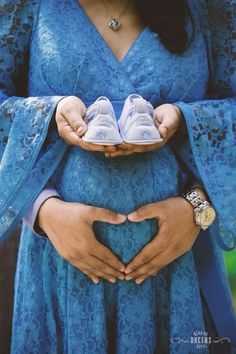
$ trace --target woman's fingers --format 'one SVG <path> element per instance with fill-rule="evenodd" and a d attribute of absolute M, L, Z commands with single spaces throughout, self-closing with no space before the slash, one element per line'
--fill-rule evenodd
<path fill-rule="evenodd" d="M 87 126 L 83 118 L 86 112 L 86 108 L 84 104 L 80 99 L 76 97 L 71 96 L 67 97 L 60 101 L 57 107 L 55 120 L 57 124 L 58 132 L 61 137 L 67 144 L 71 145 L 75 145 L 80 147 L 86 150 L 93 151 L 104 151 L 104 147 L 99 145 L 91 144 L 84 142 L 81 138 L 87 130 Z"/>
<path fill-rule="evenodd" d="M 61 126 L 58 126 L 58 131 L 61 138 L 69 145 L 71 145 L 80 146 L 80 142 L 81 138 L 76 134 L 71 126 L 65 121 L 66 122 L 59 125 Z"/>
<path fill-rule="evenodd" d="M 106 151 L 105 154 L 106 157 L 114 158 L 116 157 L 127 156 L 135 152 L 134 149 L 133 145 L 132 148 L 128 145 L 130 144 L 123 144 L 121 145 L 117 145 L 115 151 Z"/>
<path fill-rule="evenodd" d="M 86 107 L 82 101 L 77 97 L 73 96 L 68 96 L 63 99 L 59 102 L 57 106 L 55 119 L 59 129 L 59 127 L 62 122 L 63 125 L 63 119 L 70 125 L 76 134 L 76 135 L 80 136 L 84 134 L 87 130 L 87 126 L 83 119 L 85 115 L 86 111 Z"/>
<path fill-rule="evenodd" d="M 138 145 L 132 144 L 125 144 L 119 145 L 117 146 L 117 150 L 114 152 L 105 153 L 105 156 L 108 157 L 114 158 L 120 156 L 127 156 L 134 153 L 141 153 L 150 152 L 158 148 L 160 148 L 164 146 L 166 142 L 165 139 L 163 141 L 153 144 L 143 144 Z"/>
<path fill-rule="evenodd" d="M 59 134 L 64 141 L 69 145 L 72 145 L 77 146 L 84 149 L 84 150 L 91 151 L 103 152 L 104 151 L 104 147 L 99 145 L 92 144 L 84 142 L 81 137 L 78 136 L 73 129 L 67 122 L 65 119 L 64 123 L 62 123 L 58 129 Z"/>
<path fill-rule="evenodd" d="M 80 147 L 84 149 L 85 150 L 91 151 L 104 152 L 104 146 L 100 145 L 91 144 L 84 141 L 82 139 L 79 135 L 68 122 L 64 117 L 60 117 L 62 118 L 58 118 L 58 131 L 60 136 L 68 145 L 72 145 Z"/>
<path fill-rule="evenodd" d="M 84 135 L 87 130 L 87 126 L 82 117 L 79 109 L 73 109 L 66 113 L 61 113 L 63 119 L 64 118 L 72 128 L 76 134 L 76 135 L 80 136 Z"/>
<path fill-rule="evenodd" d="M 93 143 L 88 143 L 84 141 L 80 138 L 79 147 L 83 148 L 84 150 L 98 152 L 104 152 L 104 146 L 100 145 L 92 144 Z"/>
<path fill-rule="evenodd" d="M 154 121 L 159 131 L 165 142 L 166 143 L 174 134 L 177 130 L 183 120 L 183 117 L 181 112 L 178 107 L 172 104 L 163 104 L 155 109 L 154 112 Z"/>

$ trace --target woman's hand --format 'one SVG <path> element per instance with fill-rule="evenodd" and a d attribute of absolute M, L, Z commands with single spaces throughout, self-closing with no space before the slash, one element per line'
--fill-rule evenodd
<path fill-rule="evenodd" d="M 200 229 L 195 222 L 193 208 L 190 203 L 183 198 L 179 197 L 174 197 L 163 201 L 143 206 L 135 212 L 128 215 L 128 219 L 133 222 L 140 222 L 147 219 L 156 218 L 158 222 L 159 230 L 158 234 L 142 249 L 127 266 L 125 271 L 126 275 L 125 280 L 135 279 L 136 284 L 142 283 L 145 279 L 152 275 L 156 275 L 157 272 L 185 253 L 190 250 L 200 231 Z"/>
<path fill-rule="evenodd" d="M 122 223 L 126 220 L 126 216 L 113 212 L 113 211 L 77 203 L 71 203 L 65 202 L 57 198 L 48 198 L 41 207 L 38 214 L 38 225 L 46 234 L 59 254 L 65 259 L 84 273 L 95 283 L 99 283 L 99 277 L 106 279 L 115 284 L 117 278 L 123 280 L 125 267 L 123 263 L 106 247 L 99 242 L 95 237 L 92 227 L 94 221 L 98 221 L 107 222 L 113 224 L 118 224 Z"/>
<path fill-rule="evenodd" d="M 153 118 L 156 126 L 160 133 L 163 139 L 164 140 L 155 144 L 145 145 L 122 144 L 118 145 L 116 151 L 106 151 L 105 154 L 106 157 L 111 157 L 124 156 L 129 155 L 133 153 L 142 153 L 152 151 L 158 148 L 163 147 L 176 132 L 179 127 L 184 124 L 182 114 L 178 107 L 172 104 L 163 104 L 154 110 Z"/>
<path fill-rule="evenodd" d="M 86 150 L 93 151 L 100 151 L 104 152 L 106 151 L 110 152 L 116 151 L 116 148 L 112 146 L 108 146 L 105 151 L 104 146 L 101 146 L 84 142 L 81 138 L 82 134 L 83 136 L 87 130 L 87 126 L 83 119 L 86 113 L 86 107 L 84 103 L 77 97 L 73 96 L 69 96 L 64 98 L 58 103 L 55 116 L 55 120 L 57 125 L 58 132 L 60 136 L 67 144 L 72 145 L 78 146 Z"/>

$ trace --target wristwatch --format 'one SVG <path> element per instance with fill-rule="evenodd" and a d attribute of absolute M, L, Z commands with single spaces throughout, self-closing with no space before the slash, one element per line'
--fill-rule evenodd
<path fill-rule="evenodd" d="M 204 231 L 210 227 L 213 223 L 215 219 L 216 215 L 216 213 L 214 209 L 211 204 L 206 201 L 203 201 L 197 191 L 193 189 L 185 193 L 181 196 L 186 199 L 193 207 L 194 211 L 195 219 L 196 224 Z"/>

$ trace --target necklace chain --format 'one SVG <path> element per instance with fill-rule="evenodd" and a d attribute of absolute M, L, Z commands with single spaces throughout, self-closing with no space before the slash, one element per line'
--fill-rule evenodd
<path fill-rule="evenodd" d="M 130 1 L 131 0 L 127 0 L 118 17 L 113 17 L 113 16 L 107 5 L 105 0 L 102 0 L 104 6 L 107 11 L 109 16 L 111 19 L 108 24 L 110 28 L 114 31 L 116 31 L 120 28 L 121 24 L 120 19 L 124 13 Z"/>

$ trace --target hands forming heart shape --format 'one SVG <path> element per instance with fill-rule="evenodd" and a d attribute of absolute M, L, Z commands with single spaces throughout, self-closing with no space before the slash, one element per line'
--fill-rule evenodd
<path fill-rule="evenodd" d="M 114 284 L 118 279 L 123 280 L 135 279 L 136 284 L 140 284 L 147 278 L 155 275 L 164 267 L 186 252 L 190 250 L 199 233 L 199 229 L 195 224 L 192 206 L 182 198 L 170 198 L 166 200 L 144 206 L 127 216 L 123 215 L 118 215 L 112 211 L 76 203 L 68 203 L 51 197 L 40 208 L 38 216 L 38 223 L 51 241 L 53 245 L 61 256 L 88 276 L 94 283 L 98 283 L 101 276 Z M 68 144 L 78 146 L 83 149 L 91 151 L 103 152 L 106 157 L 112 158 L 129 155 L 133 153 L 144 153 L 158 148 L 162 148 L 177 131 L 185 129 L 184 120 L 181 112 L 178 107 L 172 104 L 164 104 L 156 108 L 153 112 L 154 122 L 162 137 L 163 141 L 148 145 L 137 145 L 124 143 L 117 145 L 105 146 L 88 143 L 81 138 L 88 129 L 83 119 L 87 110 L 84 104 L 79 98 L 71 96 L 60 101 L 56 111 L 55 120 L 59 134 Z M 133 222 L 140 222 L 144 220 L 157 218 L 158 224 L 158 234 L 125 266 L 111 251 L 97 240 L 93 232 L 92 225 L 94 221 L 102 221 L 114 224 L 124 223 L 127 219 Z"/>
<path fill-rule="evenodd" d="M 118 279 L 127 281 L 133 279 L 136 284 L 140 284 L 150 276 L 154 276 L 163 268 L 185 253 L 190 250 L 198 235 L 200 230 L 196 225 L 192 206 L 184 199 L 180 197 L 176 197 L 143 206 L 127 216 L 116 213 L 110 210 L 100 208 L 77 203 L 71 203 L 65 202 L 56 198 L 51 198 L 44 202 L 40 209 L 38 216 L 38 225 L 46 234 L 59 254 L 71 264 L 76 267 L 90 278 L 95 284 L 99 283 L 99 277 L 103 278 L 113 283 Z M 126 221 L 127 219 L 133 222 L 139 222 L 153 218 L 157 219 L 158 225 L 158 234 L 148 243 L 143 248 L 127 265 L 123 264 L 110 250 L 99 242 L 94 235 L 92 226 L 95 221 L 100 221 L 115 224 L 120 224 Z"/>

